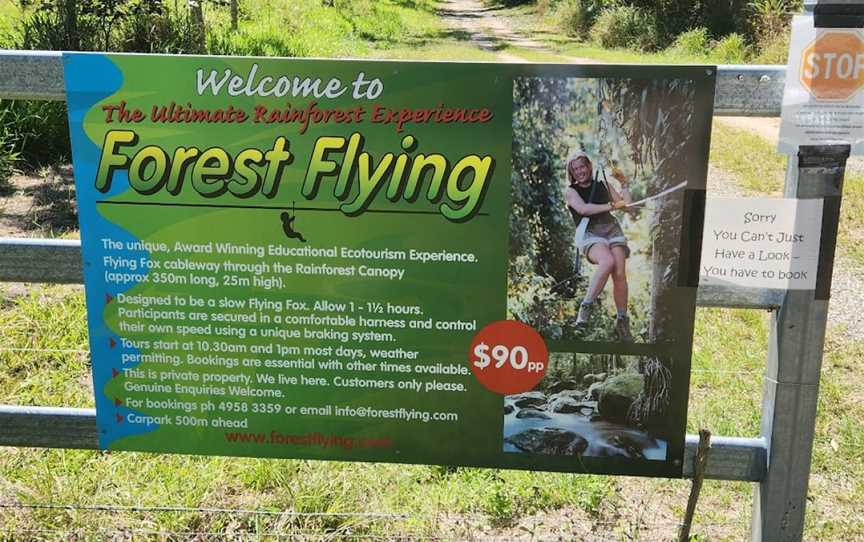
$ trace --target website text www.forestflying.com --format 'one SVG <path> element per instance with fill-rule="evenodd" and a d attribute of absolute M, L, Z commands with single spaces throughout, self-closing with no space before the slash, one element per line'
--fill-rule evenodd
<path fill-rule="evenodd" d="M 299 446 L 315 446 L 325 448 L 359 449 L 364 448 L 387 448 L 392 446 L 392 439 L 388 437 L 374 438 L 333 435 L 325 435 L 318 432 L 314 432 L 303 434 L 287 434 L 274 430 L 269 433 L 241 432 L 225 432 L 226 441 L 234 443 L 273 444 L 283 444 Z M 458 413 L 452 412 L 434 412 L 403 408 L 393 409 L 376 409 L 369 407 L 336 407 L 335 412 L 338 417 L 394 419 L 409 421 L 420 421 L 426 423 L 432 421 L 453 422 L 458 421 Z"/>

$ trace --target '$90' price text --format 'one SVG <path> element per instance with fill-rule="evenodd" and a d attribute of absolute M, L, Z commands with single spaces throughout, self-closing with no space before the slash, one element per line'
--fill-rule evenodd
<path fill-rule="evenodd" d="M 482 342 L 474 348 L 473 353 L 476 359 L 473 360 L 473 365 L 479 369 L 485 369 L 490 366 L 493 359 L 495 361 L 493 368 L 500 369 L 509 363 L 510 367 L 515 370 L 524 370 L 530 373 L 537 373 L 542 372 L 545 368 L 545 363 L 541 361 L 530 361 L 527 349 L 523 346 L 514 346 L 512 349 L 504 345 L 496 345 L 492 347 Z"/>

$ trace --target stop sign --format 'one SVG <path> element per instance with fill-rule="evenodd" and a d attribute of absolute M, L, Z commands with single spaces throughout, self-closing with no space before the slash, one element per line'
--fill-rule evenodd
<path fill-rule="evenodd" d="M 864 82 L 864 42 L 857 31 L 832 30 L 823 33 L 804 49 L 801 59 L 800 78 L 802 85 L 818 100 L 846 100 L 858 91 Z"/>

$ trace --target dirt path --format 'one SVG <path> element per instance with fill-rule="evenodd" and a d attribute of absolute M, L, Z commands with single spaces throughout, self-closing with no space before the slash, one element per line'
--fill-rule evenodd
<path fill-rule="evenodd" d="M 8 185 L 0 188 L 0 237 L 56 237 L 76 233 L 78 226 L 71 164 L 56 167 L 46 168 L 36 172 L 20 173 L 11 176 Z"/>
<path fill-rule="evenodd" d="M 550 49 L 542 43 L 527 37 L 512 28 L 510 19 L 502 14 L 502 7 L 486 6 L 479 0 L 445 0 L 438 12 L 445 23 L 457 32 L 464 33 L 471 43 L 481 49 L 496 53 L 502 62 L 524 62 L 528 59 L 505 49 L 514 48 L 527 49 L 549 54 L 553 54 L 564 62 L 573 63 L 596 63 L 596 60 L 561 55 Z"/>
<path fill-rule="evenodd" d="M 445 0 L 439 10 L 439 15 L 446 24 L 456 31 L 465 34 L 472 44 L 481 49 L 496 53 L 501 60 L 507 62 L 522 62 L 522 58 L 502 50 L 509 45 L 517 45 L 521 47 L 542 48 L 539 43 L 516 34 L 502 18 L 496 16 L 497 8 L 485 6 L 477 0 Z"/>

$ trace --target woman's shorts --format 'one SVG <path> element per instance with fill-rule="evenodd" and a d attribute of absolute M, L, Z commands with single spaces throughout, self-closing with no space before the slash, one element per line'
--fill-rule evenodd
<path fill-rule="evenodd" d="M 617 221 L 598 224 L 591 224 L 586 231 L 581 243 L 577 246 L 585 255 L 587 259 L 590 248 L 596 244 L 603 244 L 610 248 L 617 246 L 622 246 L 625 250 L 625 257 L 630 257 L 630 250 L 623 232 Z"/>

